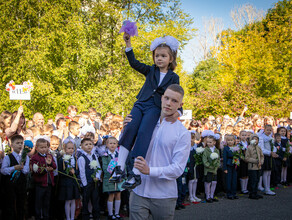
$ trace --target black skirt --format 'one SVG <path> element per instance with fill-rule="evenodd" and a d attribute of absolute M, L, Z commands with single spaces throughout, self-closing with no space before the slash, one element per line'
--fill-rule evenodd
<path fill-rule="evenodd" d="M 213 173 L 209 172 L 208 171 L 207 175 L 204 176 L 203 181 L 204 182 L 205 182 L 209 183 L 213 181 L 217 181 L 217 175 Z"/>
<path fill-rule="evenodd" d="M 248 176 L 248 162 L 247 164 L 244 160 L 240 160 L 240 165 L 238 170 L 239 178 L 246 177 Z"/>
<path fill-rule="evenodd" d="M 264 171 L 268 171 L 272 170 L 272 169 L 274 162 L 272 157 L 270 156 L 266 156 L 265 154 L 264 159 L 264 163 L 262 168 Z"/>
<path fill-rule="evenodd" d="M 80 197 L 79 189 L 78 188 L 77 184 L 72 184 L 68 185 L 65 185 L 67 186 L 61 185 L 59 189 L 59 194 L 58 199 L 60 200 L 64 200 L 64 201 L 68 200 L 72 200 L 79 199 Z"/>

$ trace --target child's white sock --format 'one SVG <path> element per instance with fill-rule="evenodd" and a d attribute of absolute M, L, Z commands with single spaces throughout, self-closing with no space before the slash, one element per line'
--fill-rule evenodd
<path fill-rule="evenodd" d="M 287 180 L 287 167 L 283 167 L 282 170 L 283 168 L 283 181 L 286 182 Z"/>
<path fill-rule="evenodd" d="M 241 191 L 242 191 L 243 193 L 244 189 L 245 184 L 244 179 L 240 178 Z"/>
<path fill-rule="evenodd" d="M 263 178 L 264 177 L 260 176 L 258 184 L 258 188 L 262 190 L 263 186 L 262 185 L 263 180 L 262 182 Z"/>
<path fill-rule="evenodd" d="M 113 215 L 113 202 L 107 201 L 108 215 L 111 216 Z"/>
<path fill-rule="evenodd" d="M 284 182 L 284 167 L 282 167 L 281 172 L 281 182 Z"/>
<path fill-rule="evenodd" d="M 124 170 L 126 161 L 129 153 L 129 150 L 122 146 L 120 146 L 119 150 L 118 161 L 117 163 L 119 164 L 117 165 L 121 167 L 121 170 Z"/>
<path fill-rule="evenodd" d="M 70 206 L 71 200 L 66 200 L 65 203 L 65 210 L 66 220 L 70 220 Z"/>
<path fill-rule="evenodd" d="M 115 215 L 118 215 L 119 213 L 121 202 L 121 200 L 115 200 Z"/>
<path fill-rule="evenodd" d="M 189 192 L 189 197 L 192 198 L 193 196 L 193 184 L 194 180 L 189 180 L 188 186 Z"/>
<path fill-rule="evenodd" d="M 215 190 L 216 189 L 217 181 L 212 181 L 211 190 L 210 196 L 213 200 L 214 196 Z"/>
<path fill-rule="evenodd" d="M 132 170 L 135 175 L 141 175 L 141 172 L 136 168 L 134 166 Z M 129 180 L 127 180 L 127 182 L 132 184 L 135 183 L 135 178 L 133 177 Z M 135 158 L 135 162 L 137 159 L 138 158 Z"/>
<path fill-rule="evenodd" d="M 270 190 L 270 183 L 271 175 L 271 171 L 268 171 L 267 180 L 267 185 L 269 192 Z"/>
<path fill-rule="evenodd" d="M 245 184 L 244 188 L 247 192 L 248 181 L 248 178 L 245 179 Z"/>
<path fill-rule="evenodd" d="M 71 211 L 71 220 L 74 220 L 75 216 L 75 209 L 76 205 L 75 200 L 71 200 L 71 209 L 70 207 Z"/>
<path fill-rule="evenodd" d="M 196 196 L 197 182 L 199 180 L 195 179 L 194 179 L 192 191 L 193 198 L 198 198 Z"/>
<path fill-rule="evenodd" d="M 210 191 L 211 183 L 204 182 L 206 183 L 204 183 L 205 189 L 206 199 L 209 199 L 210 197 Z"/>
<path fill-rule="evenodd" d="M 263 175 L 262 180 L 263 178 L 263 183 L 265 190 L 265 191 L 269 191 L 270 190 L 268 186 L 268 172 L 270 171 L 263 171 Z"/>

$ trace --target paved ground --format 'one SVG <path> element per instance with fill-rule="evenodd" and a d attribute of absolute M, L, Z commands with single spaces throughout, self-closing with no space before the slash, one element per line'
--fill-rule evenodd
<path fill-rule="evenodd" d="M 264 196 L 264 198 L 260 200 L 250 200 L 247 195 L 239 195 L 239 200 L 229 200 L 225 198 L 218 198 L 220 201 L 217 203 L 206 203 L 192 204 L 185 209 L 176 211 L 175 216 L 175 220 L 184 220 L 217 219 L 215 220 L 224 219 L 234 219 L 238 220 L 242 219 L 246 220 L 261 219 L 270 220 L 268 219 L 279 220 L 285 220 L 292 219 L 292 186 L 287 188 L 280 188 L 274 191 L 278 194 L 275 196 Z"/>
<path fill-rule="evenodd" d="M 210 220 L 214 219 L 217 220 L 223 219 L 248 220 L 287 220 L 292 219 L 292 186 L 289 187 L 276 189 L 277 196 L 264 196 L 264 198 L 259 200 L 250 200 L 247 195 L 239 195 L 239 200 L 229 200 L 223 197 L 218 197 L 219 202 L 210 204 L 204 202 L 197 204 L 191 204 L 183 210 L 177 210 L 175 213 L 175 220 L 201 220 L 199 219 Z M 126 220 L 129 218 L 124 218 Z"/>

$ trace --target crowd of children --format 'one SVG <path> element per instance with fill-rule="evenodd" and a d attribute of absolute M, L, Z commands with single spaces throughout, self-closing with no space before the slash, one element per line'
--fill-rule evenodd
<path fill-rule="evenodd" d="M 68 117 L 60 113 L 56 115 L 55 119 L 47 119 L 48 123 L 44 125 L 44 118 L 41 113 L 36 113 L 31 120 L 25 119 L 23 107 L 12 113 L 8 111 L 2 112 L 0 116 L 0 148 L 1 170 L 1 194 L 0 199 L 1 219 L 29 219 L 33 216 L 37 219 L 91 219 L 99 219 L 102 212 L 107 215 L 109 219 L 121 219 L 120 211 L 128 208 L 128 190 L 123 190 L 122 183 L 112 183 L 108 181 L 118 161 L 119 148 L 118 141 L 123 128 L 124 117 L 107 112 L 104 118 L 93 107 L 77 115 L 78 109 L 74 106 L 68 106 Z M 272 117 L 262 117 L 255 114 L 250 117 L 234 119 L 227 115 L 216 118 L 212 116 L 201 120 L 182 120 L 183 124 L 191 132 L 192 140 L 192 145 L 188 162 L 185 171 L 177 181 L 178 189 L 178 200 L 176 209 L 183 209 L 185 200 L 195 203 L 205 201 L 209 203 L 220 201 L 215 195 L 221 192 L 226 193 L 226 198 L 233 200 L 239 198 L 237 192 L 248 194 L 250 199 L 259 199 L 263 197 L 257 191 L 263 191 L 265 195 L 272 196 L 276 194 L 271 188 L 288 185 L 292 178 L 292 172 L 290 168 L 291 154 L 291 136 L 292 120 L 285 118 L 276 120 Z"/>

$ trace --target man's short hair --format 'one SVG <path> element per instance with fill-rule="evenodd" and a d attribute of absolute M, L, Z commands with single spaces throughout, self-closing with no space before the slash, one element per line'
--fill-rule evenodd
<path fill-rule="evenodd" d="M 168 86 L 167 89 L 169 89 L 173 91 L 181 94 L 183 98 L 184 94 L 184 90 L 180 85 L 176 84 L 172 84 Z"/>
<path fill-rule="evenodd" d="M 14 135 L 10 138 L 11 142 L 12 143 L 18 140 L 22 140 L 23 141 L 24 140 L 23 136 L 19 135 L 20 134 L 16 134 Z"/>

